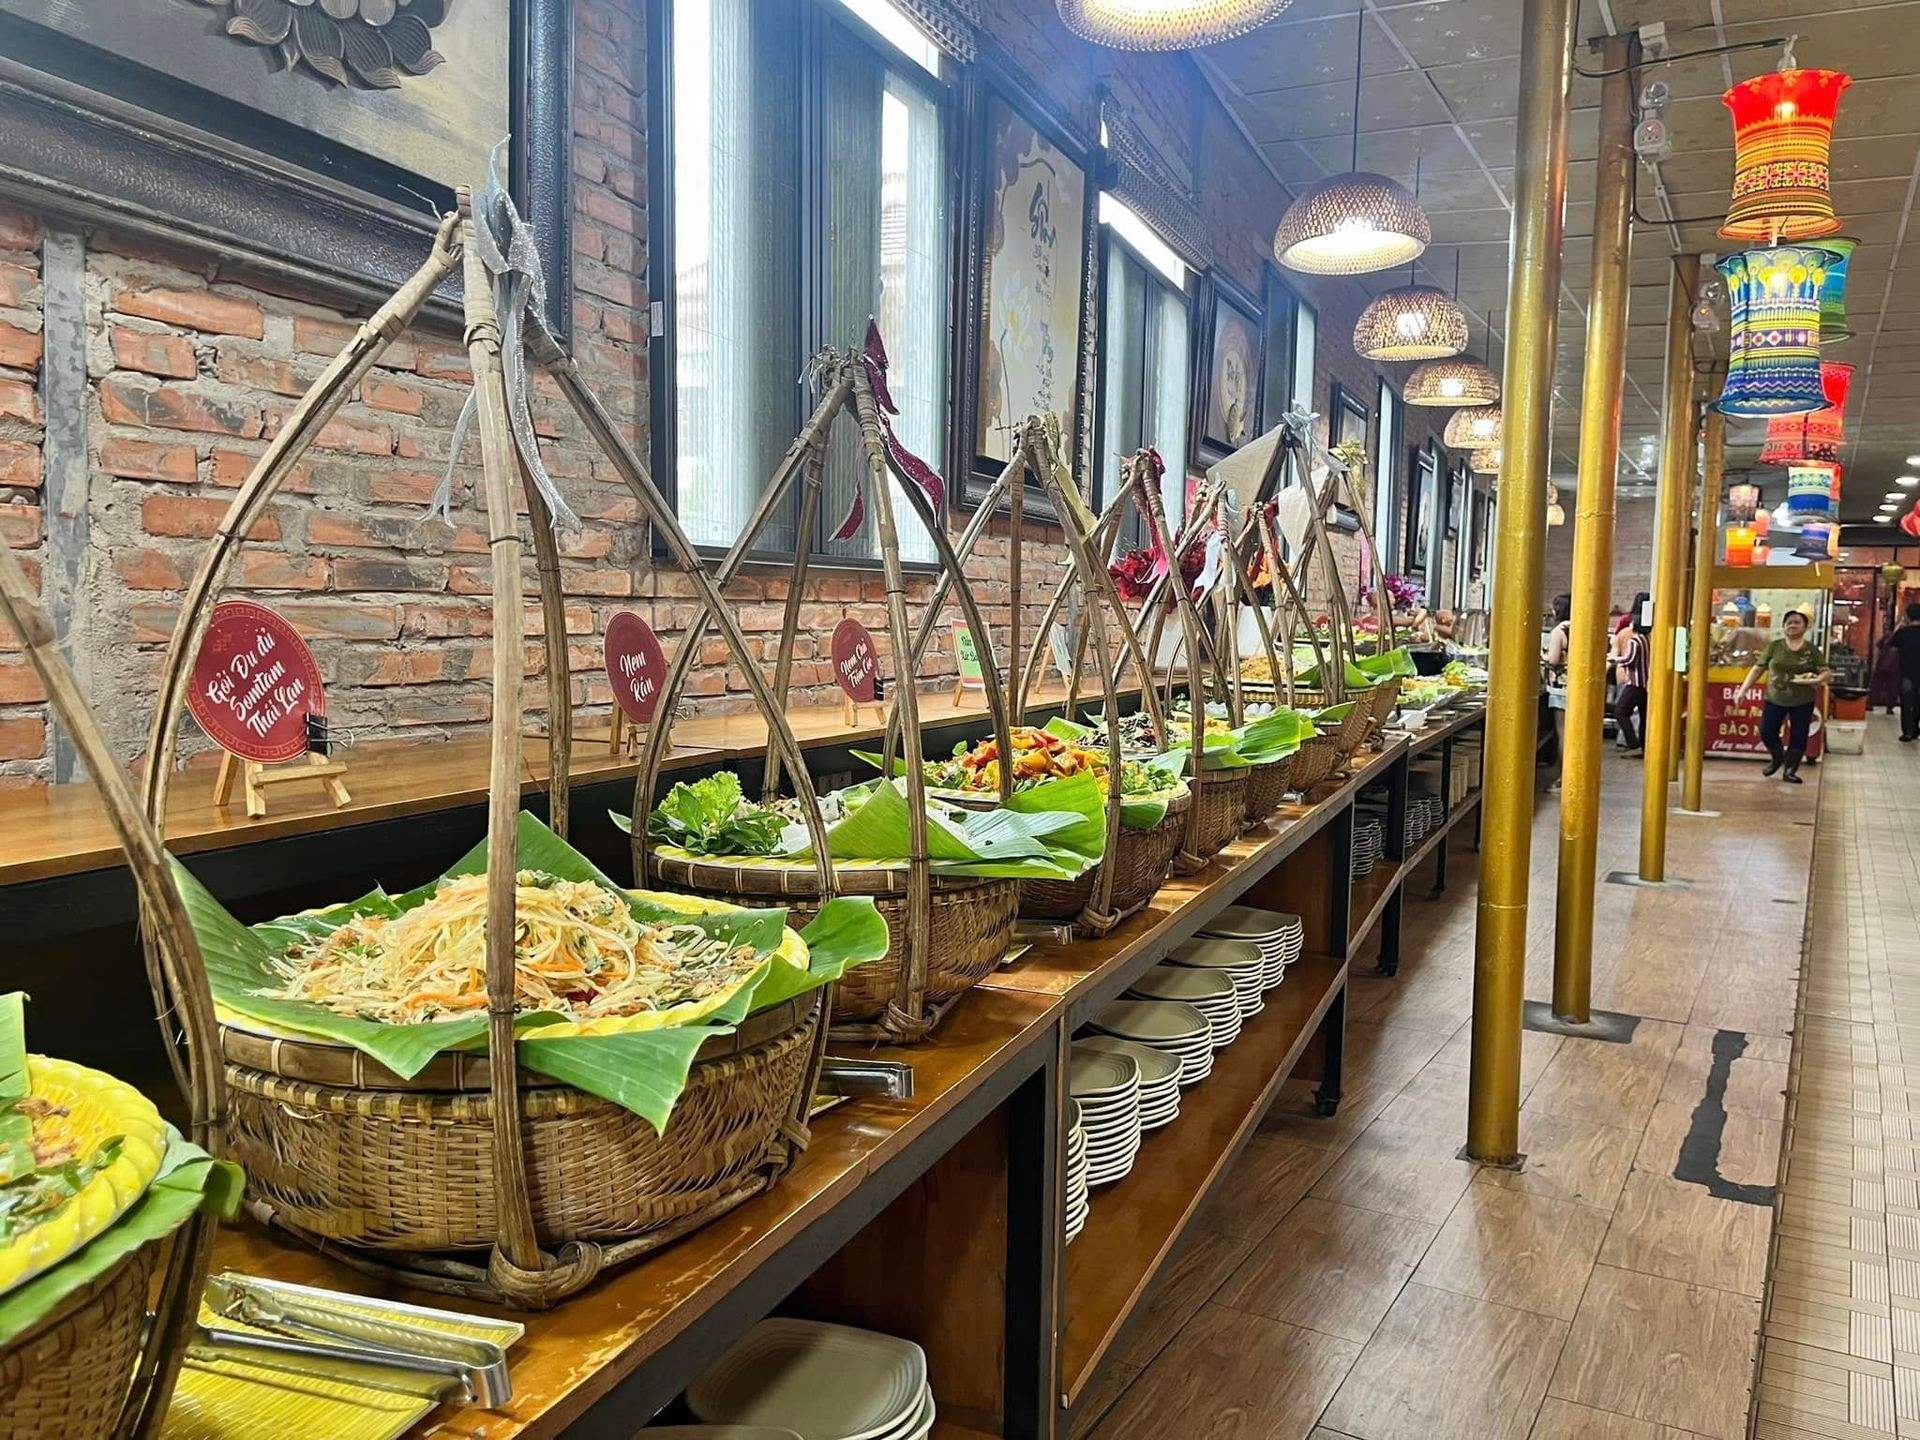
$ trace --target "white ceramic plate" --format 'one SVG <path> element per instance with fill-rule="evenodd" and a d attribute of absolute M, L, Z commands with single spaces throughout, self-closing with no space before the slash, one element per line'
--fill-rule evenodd
<path fill-rule="evenodd" d="M 872 1436 L 850 1437 L 850 1440 L 925 1440 L 930 1434 L 938 1412 L 929 1386 L 919 1407 L 898 1428 Z"/>
<path fill-rule="evenodd" d="M 1071 1051 L 1069 1092 L 1072 1097 L 1082 1102 L 1083 1116 L 1089 1105 L 1111 1096 L 1126 1093 L 1138 1087 L 1139 1069 L 1132 1057 L 1098 1049 L 1084 1049 L 1076 1043 Z"/>
<path fill-rule="evenodd" d="M 698 1418 L 709 1423 L 776 1425 L 796 1431 L 805 1440 L 879 1440 L 902 1432 L 902 1421 L 920 1409 L 928 1386 L 925 1353 L 909 1341 L 865 1330 L 777 1316 L 760 1322 L 687 1391 L 687 1404 Z"/>
<path fill-rule="evenodd" d="M 804 1440 L 794 1431 L 779 1427 L 723 1425 L 679 1425 L 644 1429 L 636 1433 L 635 1440 Z"/>
<path fill-rule="evenodd" d="M 1137 977 L 1130 988 L 1130 992 L 1144 998 L 1183 1001 L 1194 1004 L 1205 1011 L 1209 1001 L 1224 999 L 1231 1003 L 1234 989 L 1230 976 L 1211 970 L 1159 964 Z"/>
<path fill-rule="evenodd" d="M 1178 1072 L 1178 1065 L 1166 1052 L 1149 1045 L 1106 1034 L 1094 1034 L 1075 1042 L 1075 1046 L 1127 1055 L 1134 1060 L 1139 1072 L 1140 1093 L 1144 1099 L 1154 1088 L 1171 1082 Z"/>
<path fill-rule="evenodd" d="M 1206 1015 L 1190 1005 L 1178 1002 L 1146 1000 L 1121 1000 L 1112 1003 L 1103 1009 L 1093 1023 L 1097 1029 L 1126 1038 L 1161 1044 L 1191 1039 L 1207 1033 Z"/>
<path fill-rule="evenodd" d="M 1166 963 L 1193 968 L 1234 970 L 1258 965 L 1260 957 L 1260 946 L 1254 941 L 1202 936 L 1173 949 Z"/>

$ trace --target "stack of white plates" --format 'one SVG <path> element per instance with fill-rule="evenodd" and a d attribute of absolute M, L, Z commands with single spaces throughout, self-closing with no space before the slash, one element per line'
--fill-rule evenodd
<path fill-rule="evenodd" d="M 1141 1144 L 1140 1069 L 1131 1056 L 1076 1045 L 1072 1047 L 1069 1092 L 1078 1103 L 1087 1152 L 1087 1186 L 1111 1184 L 1129 1173 Z"/>
<path fill-rule="evenodd" d="M 1181 1061 L 1180 1086 L 1197 1083 L 1211 1072 L 1213 1061 L 1211 1026 L 1206 1015 L 1192 1005 L 1180 1002 L 1123 999 L 1110 1004 L 1091 1022 L 1094 1029 L 1168 1053 Z"/>
<path fill-rule="evenodd" d="M 1171 952 L 1167 964 L 1228 974 L 1234 986 L 1241 1016 L 1247 1018 L 1263 1009 L 1262 991 L 1266 969 L 1260 947 L 1251 941 L 1218 939 L 1202 936 L 1185 943 Z"/>
<path fill-rule="evenodd" d="M 1096 1032 L 1078 1041 L 1076 1045 L 1130 1056 L 1140 1068 L 1140 1123 L 1143 1132 L 1160 1128 L 1177 1117 L 1179 1112 L 1182 1063 L 1177 1057 L 1147 1045 Z"/>
<path fill-rule="evenodd" d="M 764 1426 L 792 1432 L 803 1440 L 927 1440 L 936 1416 L 924 1351 L 909 1341 L 869 1331 L 799 1319 L 771 1318 L 760 1322 L 687 1391 L 686 1404 L 700 1421 L 720 1426 Z"/>
<path fill-rule="evenodd" d="M 1163 963 L 1143 973 L 1125 993 L 1132 998 L 1183 1002 L 1198 1008 L 1208 1019 L 1212 1047 L 1218 1049 L 1232 1043 L 1240 1035 L 1241 1019 L 1237 990 L 1231 977 L 1214 971 L 1199 970 Z"/>
<path fill-rule="evenodd" d="M 1206 937 L 1249 941 L 1260 950 L 1264 966 L 1262 990 L 1269 990 L 1281 984 L 1285 970 L 1301 953 L 1304 935 L 1303 923 L 1300 916 L 1246 906 L 1228 906 L 1200 932 Z"/>
<path fill-rule="evenodd" d="M 797 1432 L 783 1427 L 724 1425 L 674 1425 L 662 1427 L 650 1427 L 641 1431 L 635 1436 L 635 1440 L 804 1440 Z"/>
<path fill-rule="evenodd" d="M 1417 806 L 1425 817 L 1425 829 L 1429 832 L 1443 824 L 1446 818 L 1447 807 L 1444 801 L 1436 794 L 1420 794 L 1410 798 L 1410 803 Z"/>
<path fill-rule="evenodd" d="M 1369 819 L 1357 819 L 1353 828 L 1350 873 L 1354 879 L 1369 874 L 1379 861 L 1383 850 L 1382 824 L 1378 821 Z"/>
<path fill-rule="evenodd" d="M 1066 1149 L 1066 1201 L 1064 1231 L 1066 1243 L 1071 1243 L 1085 1225 L 1089 1212 L 1087 1139 L 1082 1123 L 1081 1109 L 1078 1101 L 1069 1098 L 1067 1108 L 1068 1127 Z"/>

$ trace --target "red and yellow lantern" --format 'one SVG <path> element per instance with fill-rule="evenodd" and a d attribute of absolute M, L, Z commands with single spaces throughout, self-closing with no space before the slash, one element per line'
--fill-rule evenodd
<path fill-rule="evenodd" d="M 1735 174 L 1730 211 L 1719 232 L 1722 237 L 1770 244 L 1828 236 L 1841 228 L 1829 191 L 1830 150 L 1838 102 L 1852 79 L 1837 71 L 1789 69 L 1754 77 L 1725 91 L 1722 99 L 1732 113 L 1735 132 Z"/>
<path fill-rule="evenodd" d="M 1854 366 L 1839 362 L 1821 362 L 1821 382 L 1827 405 L 1821 409 L 1799 415 L 1777 416 L 1769 418 L 1766 442 L 1759 458 L 1761 464 L 1789 465 L 1809 461 L 1835 462 L 1845 441 L 1843 414 Z"/>

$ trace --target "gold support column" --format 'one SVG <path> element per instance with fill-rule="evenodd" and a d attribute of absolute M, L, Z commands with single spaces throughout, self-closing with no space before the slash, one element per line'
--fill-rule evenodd
<path fill-rule="evenodd" d="M 1688 647 L 1689 665 L 1686 684 L 1685 753 L 1682 808 L 1699 812 L 1702 804 L 1706 701 L 1711 624 L 1712 573 L 1718 554 L 1719 535 L 1718 512 L 1721 501 L 1724 469 L 1725 417 L 1716 409 L 1708 408 L 1704 426 L 1704 458 L 1699 502 Z"/>
<path fill-rule="evenodd" d="M 1503 378 L 1505 458 L 1500 478 L 1484 771 L 1482 850 L 1477 919 L 1466 1155 L 1483 1163 L 1510 1165 L 1518 1159 L 1519 1067 L 1525 972 L 1540 675 L 1539 635 L 1552 393 L 1565 196 L 1568 102 L 1574 35 L 1574 0 L 1525 0 L 1521 19 L 1520 98 L 1508 304 L 1510 333 Z"/>
<path fill-rule="evenodd" d="M 1697 256 L 1676 256 L 1671 280 L 1664 395 L 1663 435 L 1654 585 L 1654 621 L 1649 641 L 1649 689 L 1643 781 L 1639 876 L 1643 882 L 1664 881 L 1670 776 L 1675 757 L 1676 685 L 1674 649 L 1678 617 L 1683 605 L 1689 534 L 1689 494 L 1695 450 L 1691 311 L 1698 274 Z"/>
<path fill-rule="evenodd" d="M 1583 385 L 1572 583 L 1572 602 L 1560 816 L 1553 1011 L 1561 1020 L 1584 1025 L 1590 1018 L 1593 919 L 1607 662 L 1614 540 L 1615 503 L 1631 261 L 1630 245 L 1636 161 L 1632 140 L 1638 39 L 1630 35 L 1611 37 L 1601 49 L 1602 86 L 1586 362 Z"/>

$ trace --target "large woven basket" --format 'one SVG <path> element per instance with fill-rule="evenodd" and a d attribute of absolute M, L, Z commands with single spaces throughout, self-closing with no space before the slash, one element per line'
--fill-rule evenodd
<path fill-rule="evenodd" d="M 490 1155 L 492 1106 L 485 1057 L 443 1053 L 409 1081 L 351 1047 L 277 1036 L 230 1022 L 220 1030 L 229 1095 L 231 1157 L 246 1167 L 252 1197 L 267 1204 L 275 1220 L 316 1239 L 387 1251 L 485 1250 L 494 1244 L 500 1222 Z M 807 1139 L 804 1124 L 820 1060 L 821 996 L 816 991 L 753 1017 L 701 1046 L 664 1136 L 630 1110 L 573 1088 L 528 1076 L 519 1090 L 529 1193 L 541 1245 L 647 1239 L 663 1245 L 765 1190 L 787 1170 Z"/>
<path fill-rule="evenodd" d="M 1331 775 L 1340 757 L 1336 735 L 1330 733 L 1317 735 L 1304 740 L 1292 758 L 1293 766 L 1290 782 L 1295 790 L 1304 793 L 1325 780 Z"/>
<path fill-rule="evenodd" d="M 109 1435 L 121 1413 L 146 1327 L 149 1282 L 163 1246 L 150 1244 L 133 1251 L 92 1282 L 73 1293 L 35 1327 L 0 1354 L 0 1440 L 60 1440 Z"/>
<path fill-rule="evenodd" d="M 1347 693 L 1346 700 L 1353 702 L 1352 707 L 1332 732 L 1340 759 L 1344 760 L 1356 752 L 1367 739 L 1373 728 L 1372 690 L 1356 690 Z M 1332 703 L 1323 691 L 1301 691 L 1298 698 L 1300 704 L 1308 708 L 1323 708 Z"/>
<path fill-rule="evenodd" d="M 1093 897 L 1101 867 L 1111 866 L 1113 870 L 1109 899 L 1110 915 L 1104 918 L 1108 927 L 1146 905 L 1168 877 L 1172 861 L 1184 833 L 1191 795 L 1188 791 L 1169 801 L 1165 815 L 1149 829 L 1121 828 L 1115 850 L 1098 866 L 1072 881 L 1021 881 L 1019 888 L 1019 915 L 1026 919 L 1058 921 L 1080 918 Z M 1086 928 L 1100 930 L 1098 923 Z"/>
<path fill-rule="evenodd" d="M 1254 766 L 1249 775 L 1246 792 L 1245 820 L 1249 826 L 1261 823 L 1280 807 L 1288 790 L 1292 787 L 1296 756 L 1290 755 L 1280 760 Z"/>
<path fill-rule="evenodd" d="M 924 1005 L 934 1014 L 999 967 L 1010 945 L 1019 901 L 1019 881 L 935 876 Z M 832 986 L 832 1020 L 836 1029 L 850 1023 L 872 1021 L 883 1015 L 895 998 L 907 942 L 907 868 L 903 865 L 842 864 L 836 866 L 835 881 L 842 894 L 871 895 L 890 932 L 888 954 L 853 970 Z M 791 926 L 801 929 L 818 911 L 820 891 L 813 865 L 770 862 L 727 863 L 689 858 L 649 851 L 650 874 L 672 889 L 743 903 L 780 903 L 789 907 Z"/>
<path fill-rule="evenodd" d="M 1195 837 L 1189 859 L 1203 861 L 1212 857 L 1242 832 L 1246 815 L 1247 793 L 1252 766 L 1208 772 L 1200 788 L 1197 802 L 1200 813 Z"/>

